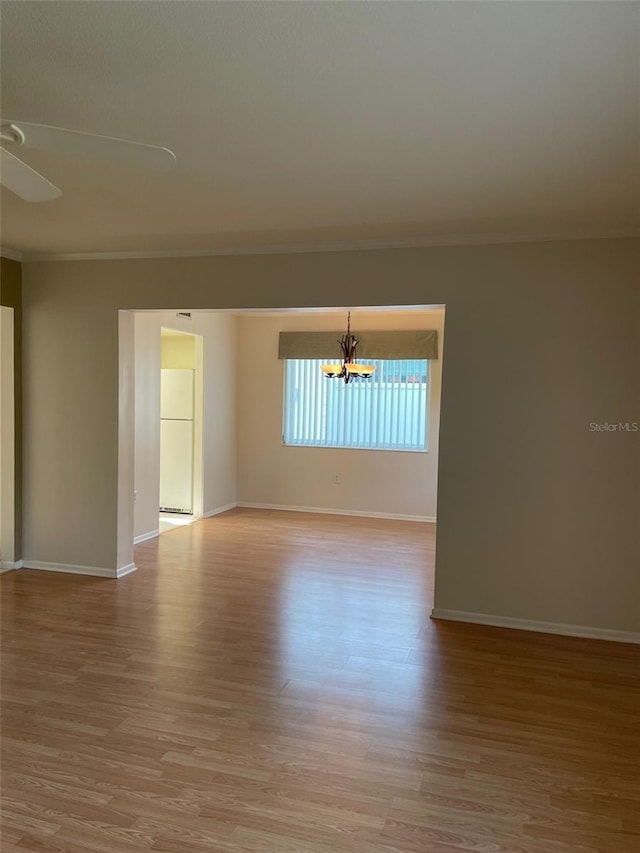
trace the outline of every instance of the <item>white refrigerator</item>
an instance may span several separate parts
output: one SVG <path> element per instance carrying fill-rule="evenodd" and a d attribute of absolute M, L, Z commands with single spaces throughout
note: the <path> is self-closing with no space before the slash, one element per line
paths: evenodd
<path fill-rule="evenodd" d="M 193 507 L 194 379 L 194 371 L 187 369 L 161 369 L 160 469 L 160 511 L 192 513 Z"/>

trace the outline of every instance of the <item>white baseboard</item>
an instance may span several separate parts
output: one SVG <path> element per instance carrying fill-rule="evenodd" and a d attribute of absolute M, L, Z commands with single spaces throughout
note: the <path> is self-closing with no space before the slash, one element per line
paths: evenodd
<path fill-rule="evenodd" d="M 351 516 L 360 517 L 410 521 L 432 523 L 436 523 L 436 516 L 421 516 L 373 512 L 330 508 L 292 506 L 250 502 L 244 502 L 238 501 L 237 506 L 239 507 L 310 513 Z"/>
<path fill-rule="evenodd" d="M 209 518 L 223 513 L 235 508 L 240 505 L 234 502 L 218 508 L 204 512 L 202 518 Z"/>
<path fill-rule="evenodd" d="M 479 613 L 433 608 L 431 618 L 438 620 L 445 620 L 536 632 L 549 634 L 605 640 L 625 643 L 640 644 L 640 633 L 577 625 L 530 620 Z"/>
<path fill-rule="evenodd" d="M 136 571 L 138 567 L 133 563 L 128 564 L 128 565 L 121 567 L 117 569 L 115 575 L 118 579 L 130 574 Z"/>
<path fill-rule="evenodd" d="M 11 561 L 0 561 L 0 574 L 7 572 L 17 570 L 23 567 L 23 561 L 21 560 L 13 562 Z"/>
<path fill-rule="evenodd" d="M 112 578 L 117 578 L 117 573 L 116 569 L 110 568 L 51 563 L 24 559 L 22 568 L 43 571 L 48 571 L 97 577 Z"/>
<path fill-rule="evenodd" d="M 139 535 L 135 537 L 133 541 L 134 545 L 158 537 L 160 534 L 159 528 Z"/>

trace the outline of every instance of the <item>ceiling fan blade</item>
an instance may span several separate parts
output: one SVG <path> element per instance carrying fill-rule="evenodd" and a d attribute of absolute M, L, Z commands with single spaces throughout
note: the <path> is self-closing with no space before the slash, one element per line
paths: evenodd
<path fill-rule="evenodd" d="M 3 148 L 0 148 L 0 182 L 10 190 L 24 200 L 30 202 L 39 202 L 48 201 L 60 196 L 62 191 L 25 163 Z"/>
<path fill-rule="evenodd" d="M 45 125 L 16 121 L 11 121 L 10 125 L 15 125 L 24 135 L 23 148 L 28 149 L 35 149 L 88 159 L 100 159 L 160 171 L 168 171 L 174 167 L 176 160 L 175 154 L 167 148 L 99 135 Z"/>

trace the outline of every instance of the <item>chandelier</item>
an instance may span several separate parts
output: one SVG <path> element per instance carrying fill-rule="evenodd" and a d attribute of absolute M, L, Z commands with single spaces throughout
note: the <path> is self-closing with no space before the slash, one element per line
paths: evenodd
<path fill-rule="evenodd" d="M 351 333 L 350 324 L 350 311 L 348 314 L 347 333 L 338 341 L 341 351 L 341 362 L 338 364 L 331 364 L 321 365 L 321 369 L 326 376 L 330 378 L 339 378 L 343 379 L 345 383 L 349 383 L 352 379 L 369 379 L 376 369 L 374 365 L 358 364 L 356 361 L 356 352 L 358 341 L 355 336 Z"/>

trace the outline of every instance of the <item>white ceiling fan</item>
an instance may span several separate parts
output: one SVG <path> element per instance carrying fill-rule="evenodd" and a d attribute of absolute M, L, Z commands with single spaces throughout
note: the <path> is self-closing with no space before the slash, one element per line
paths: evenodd
<path fill-rule="evenodd" d="M 30 202 L 41 202 L 54 199 L 63 194 L 61 190 L 16 155 L 18 151 L 40 150 L 74 156 L 86 159 L 101 159 L 156 171 L 168 171 L 175 165 L 176 159 L 174 153 L 166 148 L 46 125 L 15 121 L 9 121 L 0 123 L 0 183 L 24 200 Z"/>

